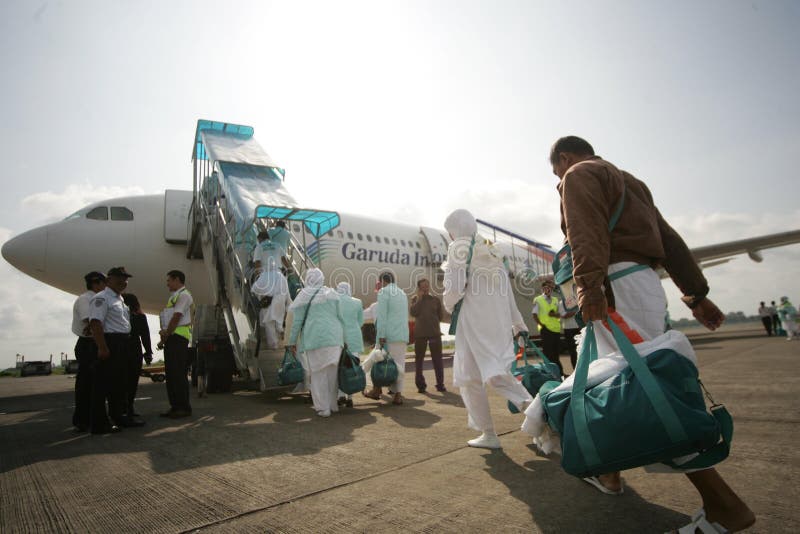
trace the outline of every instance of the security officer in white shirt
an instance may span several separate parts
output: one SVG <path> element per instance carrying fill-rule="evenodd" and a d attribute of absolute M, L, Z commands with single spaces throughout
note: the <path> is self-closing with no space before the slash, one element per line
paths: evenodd
<path fill-rule="evenodd" d="M 92 271 L 84 276 L 87 290 L 76 299 L 73 306 L 73 312 L 72 331 L 78 338 L 74 351 L 78 364 L 78 369 L 75 380 L 75 408 L 73 413 L 72 422 L 77 430 L 84 432 L 89 429 L 92 386 L 92 369 L 97 358 L 97 347 L 89 330 L 90 299 L 97 293 L 105 289 L 106 275 L 96 271 Z"/>
<path fill-rule="evenodd" d="M 167 272 L 167 286 L 171 293 L 165 308 L 161 313 L 161 320 L 160 341 L 157 348 L 164 349 L 165 361 L 166 384 L 170 410 L 159 415 L 163 417 L 175 418 L 188 417 L 192 413 L 189 397 L 189 383 L 187 377 L 187 372 L 190 361 L 188 348 L 192 332 L 192 312 L 193 300 L 191 294 L 185 286 L 185 274 L 177 269 Z"/>
<path fill-rule="evenodd" d="M 119 431 L 121 426 L 141 426 L 144 422 L 131 420 L 123 415 L 125 410 L 125 360 L 128 354 L 127 346 L 131 328 L 129 310 L 122 297 L 131 276 L 123 267 L 114 267 L 107 272 L 106 289 L 98 293 L 92 298 L 90 306 L 90 328 L 98 349 L 98 360 L 95 366 L 90 423 L 90 431 L 94 434 L 102 434 Z M 108 398 L 108 415 L 107 417 L 104 403 Z"/>

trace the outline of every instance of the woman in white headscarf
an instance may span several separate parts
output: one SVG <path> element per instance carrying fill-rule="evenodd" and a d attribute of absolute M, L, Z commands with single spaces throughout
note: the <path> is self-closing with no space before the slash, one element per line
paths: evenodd
<path fill-rule="evenodd" d="M 324 275 L 319 269 L 313 268 L 306 273 L 305 286 L 297 296 L 290 307 L 294 314 L 288 347 L 294 352 L 305 352 L 304 366 L 309 377 L 309 386 L 312 396 L 314 408 L 319 416 L 326 417 L 338 411 L 337 398 L 337 374 L 338 364 L 344 342 L 344 322 L 341 312 L 339 294 L 332 289 L 324 286 Z"/>
<path fill-rule="evenodd" d="M 515 357 L 513 336 L 528 330 L 515 303 L 507 271 L 503 264 L 502 254 L 477 235 L 477 222 L 470 212 L 460 209 L 450 214 L 445 221 L 445 227 L 453 241 L 449 246 L 447 260 L 443 266 L 445 290 L 443 296 L 444 307 L 451 313 L 460 300 L 461 306 L 457 321 L 453 370 L 453 384 L 459 388 L 467 410 L 469 427 L 482 432 L 481 436 L 468 442 L 469 446 L 494 449 L 502 447 L 493 426 L 485 385 L 490 385 L 523 412 L 533 398 L 509 371 Z"/>
<path fill-rule="evenodd" d="M 352 353 L 357 356 L 364 351 L 363 338 L 361 328 L 364 322 L 364 318 L 363 305 L 361 300 L 352 296 L 351 285 L 347 282 L 342 282 L 337 285 L 336 291 L 340 296 L 340 305 L 344 322 L 344 339 L 347 346 Z"/>

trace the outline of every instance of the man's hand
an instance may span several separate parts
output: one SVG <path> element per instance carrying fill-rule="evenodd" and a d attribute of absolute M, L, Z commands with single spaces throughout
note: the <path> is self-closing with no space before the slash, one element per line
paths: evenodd
<path fill-rule="evenodd" d="M 580 308 L 580 309 L 584 322 L 600 320 L 605 320 L 608 316 L 608 304 L 604 296 L 603 299 L 585 303 Z"/>
<path fill-rule="evenodd" d="M 144 359 L 147 365 L 149 365 L 151 364 L 153 360 L 153 356 L 152 353 L 145 353 L 144 355 Z"/>
<path fill-rule="evenodd" d="M 104 347 L 98 347 L 98 358 L 101 360 L 105 360 L 109 358 L 110 356 L 110 352 L 107 346 L 102 346 Z"/>
<path fill-rule="evenodd" d="M 694 317 L 704 326 L 710 330 L 715 330 L 724 322 L 725 318 L 720 309 L 710 300 L 708 298 L 704 298 L 692 310 Z"/>

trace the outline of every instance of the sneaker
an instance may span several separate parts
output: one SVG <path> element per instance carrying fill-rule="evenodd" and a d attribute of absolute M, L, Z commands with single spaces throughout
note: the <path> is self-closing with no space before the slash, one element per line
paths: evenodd
<path fill-rule="evenodd" d="M 501 443 L 497 435 L 493 432 L 485 432 L 477 438 L 468 441 L 467 443 L 470 447 L 492 449 L 498 449 L 502 448 Z"/>
<path fill-rule="evenodd" d="M 317 415 L 320 417 L 326 418 L 331 416 L 331 411 L 329 410 L 322 410 L 317 412 Z"/>

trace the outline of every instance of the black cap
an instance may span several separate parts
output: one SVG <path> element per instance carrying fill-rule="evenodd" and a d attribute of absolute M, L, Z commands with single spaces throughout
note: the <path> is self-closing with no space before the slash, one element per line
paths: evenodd
<path fill-rule="evenodd" d="M 107 276 L 119 276 L 127 278 L 134 276 L 128 273 L 127 273 L 124 267 L 120 266 L 121 267 L 113 267 L 107 272 Z"/>
<path fill-rule="evenodd" d="M 84 277 L 86 283 L 90 283 L 98 281 L 105 281 L 106 276 L 100 272 L 94 271 L 87 273 Z"/>

